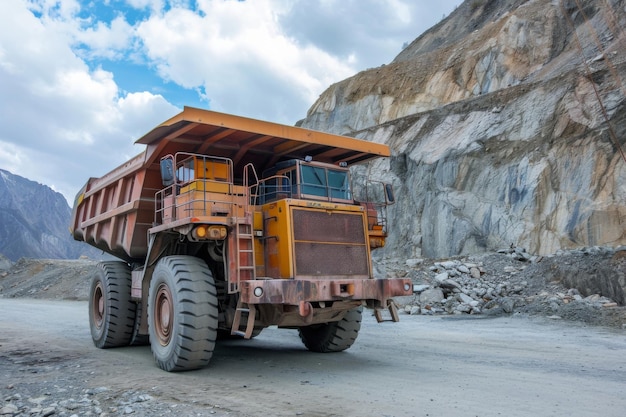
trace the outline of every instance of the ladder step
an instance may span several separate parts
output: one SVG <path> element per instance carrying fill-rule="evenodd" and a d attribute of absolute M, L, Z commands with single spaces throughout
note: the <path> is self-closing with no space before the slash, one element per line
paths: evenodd
<path fill-rule="evenodd" d="M 240 281 L 254 279 L 256 272 L 255 260 L 254 233 L 252 222 L 252 214 L 248 212 L 248 208 L 246 207 L 247 216 L 232 218 L 235 223 L 234 228 L 234 245 L 233 249 L 235 254 L 234 259 L 234 264 L 235 274 L 234 281 L 229 288 L 230 292 L 238 290 Z M 246 329 L 246 334 L 249 336 L 250 329 Z M 250 315 L 254 316 L 254 311 Z M 234 330 L 238 330 L 235 326 Z"/>
<path fill-rule="evenodd" d="M 391 318 L 389 319 L 384 319 L 382 313 L 383 309 L 375 309 L 374 314 L 376 319 L 378 323 L 389 321 L 394 322 L 398 322 L 399 320 L 398 311 L 396 306 L 394 302 L 393 301 L 389 301 L 387 308 L 390 314 Z"/>
<path fill-rule="evenodd" d="M 237 305 L 233 322 L 231 329 L 231 335 L 239 336 L 247 339 L 250 338 L 254 329 L 254 325 L 256 316 L 256 308 L 253 304 L 249 305 L 241 302 L 241 299 L 239 299 Z M 242 323 L 243 315 L 245 312 L 247 315 L 245 323 Z M 241 329 L 241 324 L 245 329 L 243 332 Z"/>

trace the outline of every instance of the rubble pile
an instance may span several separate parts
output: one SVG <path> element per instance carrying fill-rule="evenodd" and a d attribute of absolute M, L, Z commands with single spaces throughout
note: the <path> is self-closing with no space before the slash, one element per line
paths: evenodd
<path fill-rule="evenodd" d="M 567 280 L 555 277 L 560 276 L 554 271 L 567 267 L 578 268 L 578 263 L 609 262 L 620 249 L 597 247 L 559 252 L 549 256 L 535 256 L 518 246 L 500 250 L 496 253 L 445 260 L 410 259 L 396 269 L 391 268 L 393 261 L 381 260 L 390 275 L 412 277 L 414 284 L 414 296 L 396 299 L 401 311 L 407 314 L 486 314 L 493 315 L 517 313 L 539 314 L 553 318 L 569 318 L 585 322 L 594 323 L 612 309 L 616 309 L 619 315 L 626 317 L 619 303 L 603 294 L 589 293 L 589 288 L 566 287 Z M 626 320 L 621 317 L 616 325 L 624 327 Z"/>

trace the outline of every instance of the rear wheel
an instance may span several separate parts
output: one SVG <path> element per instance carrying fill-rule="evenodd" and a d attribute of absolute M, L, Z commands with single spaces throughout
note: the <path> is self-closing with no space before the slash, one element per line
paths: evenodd
<path fill-rule="evenodd" d="M 344 351 L 353 345 L 356 339 L 361 326 L 362 314 L 362 307 L 358 307 L 347 312 L 342 320 L 335 322 L 299 327 L 299 335 L 303 343 L 310 351 L 323 353 Z"/>
<path fill-rule="evenodd" d="M 125 262 L 112 261 L 110 262 L 102 262 L 98 264 L 90 286 L 89 315 L 90 329 L 94 345 L 99 348 L 109 348 L 129 345 L 133 332 L 136 310 L 136 305 L 131 299 L 131 274 L 129 266 Z"/>
<path fill-rule="evenodd" d="M 141 334 L 139 333 L 141 326 L 142 310 L 143 310 L 141 301 L 140 303 L 136 303 L 136 313 L 134 323 L 133 333 L 130 341 L 130 345 L 135 346 L 142 346 L 149 345 L 149 335 L 145 334 Z"/>
<path fill-rule="evenodd" d="M 205 262 L 198 258 L 187 256 L 170 256 L 161 259 L 155 269 L 150 285 L 148 304 L 148 320 L 151 350 L 159 367 L 167 371 L 182 371 L 196 369 L 207 365 L 212 355 L 215 343 L 218 320 L 217 294 L 212 274 Z"/>

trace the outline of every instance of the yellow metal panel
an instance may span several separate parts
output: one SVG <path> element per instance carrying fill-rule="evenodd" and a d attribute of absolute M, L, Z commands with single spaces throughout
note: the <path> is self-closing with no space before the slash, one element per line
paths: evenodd
<path fill-rule="evenodd" d="M 263 219 L 263 213 L 260 211 L 255 211 L 253 214 L 253 233 L 255 237 L 254 242 L 256 272 L 256 277 L 262 277 L 267 276 L 265 268 L 265 245 L 266 241 L 264 232 Z"/>
<path fill-rule="evenodd" d="M 266 272 L 268 276 L 275 278 L 293 278 L 294 274 L 293 267 L 292 232 L 289 209 L 287 202 L 289 200 L 280 200 L 263 206 L 263 214 L 265 225 L 265 242 Z"/>
<path fill-rule="evenodd" d="M 352 211 L 356 212 L 360 212 L 365 211 L 363 207 L 359 205 L 354 205 L 339 203 L 335 203 L 320 201 L 313 201 L 305 200 L 291 199 L 289 202 L 291 206 L 296 206 L 300 207 L 320 209 L 331 210 Z"/>
<path fill-rule="evenodd" d="M 203 191 L 219 193 L 227 194 L 230 190 L 229 183 L 210 181 L 206 181 L 198 180 L 192 182 L 185 186 L 180 189 L 180 193 L 181 195 L 188 192 L 195 191 Z"/>
<path fill-rule="evenodd" d="M 219 181 L 229 181 L 229 169 L 227 162 L 223 161 L 203 160 L 199 158 L 195 158 L 195 175 L 197 179 L 205 179 Z"/>
<path fill-rule="evenodd" d="M 238 209 L 234 214 L 235 203 L 233 197 L 224 193 L 214 193 L 199 191 L 189 191 L 180 194 L 176 197 L 177 215 L 177 219 L 202 216 L 231 216 L 236 214 L 240 214 Z"/>

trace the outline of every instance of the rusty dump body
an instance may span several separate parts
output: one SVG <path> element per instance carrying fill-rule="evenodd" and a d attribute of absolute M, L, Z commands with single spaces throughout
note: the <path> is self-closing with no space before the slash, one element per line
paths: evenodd
<path fill-rule="evenodd" d="M 357 201 L 350 185 L 349 166 L 389 155 L 388 146 L 351 138 L 193 108 L 186 107 L 182 112 L 153 129 L 136 142 L 147 146 L 145 151 L 102 177 L 90 179 L 77 195 L 70 228 L 74 237 L 124 261 L 113 265 L 103 265 L 102 274 L 93 284 L 90 316 L 94 343 L 108 347 L 107 294 L 110 280 L 129 288 L 128 309 L 136 311 L 134 336 L 149 334 L 154 351 L 167 353 L 159 365 L 166 370 L 189 369 L 198 365 L 183 365 L 170 357 L 167 349 L 175 334 L 179 309 L 176 292 L 185 291 L 186 273 L 211 284 L 207 297 L 215 300 L 217 323 L 207 326 L 247 338 L 270 325 L 299 328 L 304 342 L 311 350 L 328 351 L 331 347 L 314 343 L 325 330 L 314 326 L 347 320 L 360 324 L 360 306 L 391 310 L 393 321 L 398 320 L 390 297 L 412 294 L 412 285 L 409 279 L 374 279 L 370 251 L 385 244 L 386 228 L 383 206 L 394 200 L 389 186 L 382 185 L 383 202 Z"/>
<path fill-rule="evenodd" d="M 294 158 L 303 159 L 307 156 L 313 156 L 316 161 L 334 164 L 345 161 L 349 164 L 363 162 L 381 156 L 390 156 L 387 146 L 334 135 L 193 108 L 185 107 L 183 112 L 165 122 L 135 142 L 147 145 L 146 150 L 101 178 L 91 178 L 78 194 L 75 203 L 71 229 L 74 237 L 128 262 L 143 261 L 148 250 L 147 233 L 154 223 L 155 194 L 163 188 L 159 168 L 160 159 L 166 155 L 181 152 L 194 153 L 229 158 L 233 161 L 233 171 L 242 175 L 244 166 L 251 162 L 259 173 L 274 166 L 277 162 Z"/>

